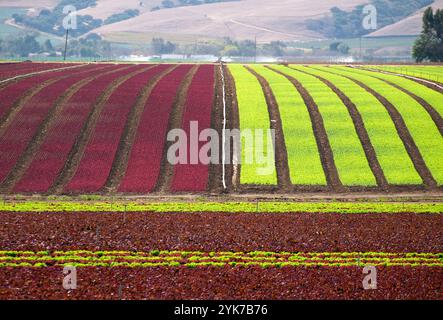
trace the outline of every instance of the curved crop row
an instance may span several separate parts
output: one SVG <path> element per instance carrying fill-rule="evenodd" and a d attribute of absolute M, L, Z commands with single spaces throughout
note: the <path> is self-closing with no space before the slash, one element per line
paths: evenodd
<path fill-rule="evenodd" d="M 244 67 L 240 65 L 229 65 L 229 69 L 234 78 L 239 111 L 240 127 L 242 134 L 248 131 L 253 135 L 257 132 L 263 133 L 263 149 L 259 151 L 257 145 L 250 143 L 246 144 L 244 139 L 242 139 L 241 148 L 241 170 L 240 183 L 254 185 L 277 185 L 277 180 L 275 164 L 274 148 L 272 148 L 272 155 L 268 155 L 268 144 L 272 143 L 268 138 L 267 132 L 270 128 L 270 120 L 269 113 L 265 97 L 261 86 L 257 78 Z M 273 164 L 267 164 L 271 167 L 269 172 L 261 172 L 264 166 L 256 157 L 257 153 L 266 158 L 270 158 L 274 159 Z"/>
<path fill-rule="evenodd" d="M 267 80 L 278 104 L 286 147 L 288 155 L 288 163 L 292 185 L 326 185 L 326 179 L 321 162 L 318 148 L 314 134 L 308 109 L 301 96 L 290 81 L 283 76 L 274 72 L 263 66 L 255 65 L 250 67 L 252 68 Z"/>
<path fill-rule="evenodd" d="M 432 81 L 443 82 L 443 66 L 372 66 L 369 68 L 385 71 L 407 75 Z"/>
<path fill-rule="evenodd" d="M 376 186 L 376 181 L 368 162 L 351 117 L 346 107 L 336 94 L 325 84 L 315 77 L 287 67 L 279 66 L 275 66 L 274 68 L 297 79 L 309 92 L 318 106 L 320 112 L 322 116 L 333 154 L 335 163 L 342 183 L 346 186 Z"/>
<path fill-rule="evenodd" d="M 196 142 L 197 150 L 191 149 L 191 139 L 195 139 L 205 130 L 211 128 L 211 118 L 213 106 L 214 95 L 215 67 L 212 65 L 202 65 L 197 71 L 188 90 L 185 104 L 182 125 L 182 129 L 186 132 L 188 139 L 187 148 L 188 162 L 192 158 L 192 154 L 198 153 L 207 142 L 203 141 Z M 208 185 L 209 171 L 209 164 L 201 163 L 201 158 L 197 164 L 190 163 L 184 164 L 178 164 L 174 166 L 174 175 L 171 184 L 171 191 L 176 192 L 184 191 L 191 192 L 205 191 Z M 198 125 L 198 130 L 194 133 L 199 135 L 191 138 L 190 123 L 195 121 Z"/>
<path fill-rule="evenodd" d="M 0 64 L 0 80 L 3 80 L 32 73 L 44 71 L 48 71 L 52 69 L 64 68 L 76 65 L 74 64 L 64 64 L 62 65 L 58 63 L 14 63 L 10 64 Z"/>
<path fill-rule="evenodd" d="M 403 88 L 426 101 L 428 103 L 443 117 L 443 94 L 427 87 L 415 81 L 399 76 L 376 72 L 353 68 L 354 73 L 362 74 L 376 77 L 383 80 L 386 80 Z"/>
<path fill-rule="evenodd" d="M 422 180 L 416 171 L 412 162 L 396 130 L 394 123 L 386 109 L 375 97 L 352 81 L 342 76 L 329 73 L 327 67 L 314 67 L 310 68 L 304 67 L 296 67 L 326 79 L 333 83 L 336 87 L 346 94 L 355 105 L 362 118 L 375 152 L 384 174 L 389 184 L 400 185 L 408 185 L 406 184 L 418 185 L 422 184 Z"/>
<path fill-rule="evenodd" d="M 14 192 L 47 192 L 52 185 L 62 169 L 74 144 L 95 104 L 104 91 L 112 82 L 138 68 L 137 66 L 127 67 L 116 66 L 111 74 L 107 73 L 99 76 L 93 83 L 82 88 L 73 95 L 66 104 L 58 117 L 47 133 L 44 141 L 35 155 L 31 163 L 21 179 L 14 188 Z"/>
<path fill-rule="evenodd" d="M 61 80 L 54 82 L 34 96 L 30 100 L 26 102 L 0 138 L 0 181 L 3 181 L 15 164 L 37 131 L 40 125 L 44 120 L 51 109 L 59 98 L 76 83 L 97 73 L 97 69 L 102 69 L 103 67 L 98 68 L 94 66 L 88 68 L 86 72 L 71 73 L 69 77 L 65 77 Z"/>
<path fill-rule="evenodd" d="M 73 74 L 87 70 L 95 66 L 85 66 L 78 69 L 65 70 L 61 71 L 55 71 L 33 76 L 10 84 L 0 89 L 0 120 L 11 110 L 30 89 L 35 88 L 45 83 L 45 82 L 57 80 L 63 77 L 68 75 Z"/>
<path fill-rule="evenodd" d="M 75 173 L 71 180 L 65 187 L 65 192 L 95 192 L 100 190 L 105 184 L 110 172 L 130 110 L 134 106 L 139 95 L 144 86 L 146 86 L 153 77 L 167 69 L 168 65 L 158 65 L 134 76 L 118 87 L 107 101 L 97 122 Z"/>
<path fill-rule="evenodd" d="M 118 189 L 121 192 L 142 193 L 153 192 L 160 174 L 162 157 L 164 151 L 169 118 L 172 111 L 177 92 L 183 80 L 192 67 L 191 65 L 181 65 L 171 73 L 162 78 L 152 91 L 147 101 L 138 127 L 136 136 L 132 147 L 125 174 Z"/>
<path fill-rule="evenodd" d="M 281 252 L 197 252 L 175 251 L 161 251 L 155 250 L 148 252 L 104 251 L 56 251 L 52 253 L 45 251 L 36 252 L 26 251 L 0 251 L 0 267 L 44 267 L 48 266 L 105 267 L 132 267 L 136 268 L 157 267 L 222 267 L 226 266 L 239 267 L 261 266 L 265 268 L 270 267 L 315 267 L 324 266 L 328 267 L 365 266 L 365 265 L 390 267 L 395 266 L 422 267 L 443 267 L 443 253 L 396 253 L 374 252 L 313 252 L 299 253 Z"/>
<path fill-rule="evenodd" d="M 352 69 L 345 67 L 332 67 L 331 69 L 334 73 L 345 75 L 362 82 L 384 97 L 397 109 L 404 121 L 427 166 L 432 174 L 438 185 L 443 185 L 443 162 L 440 160 L 443 159 L 443 139 L 435 123 L 429 115 L 420 104 L 411 97 L 392 86 L 376 78 L 356 72 Z"/>

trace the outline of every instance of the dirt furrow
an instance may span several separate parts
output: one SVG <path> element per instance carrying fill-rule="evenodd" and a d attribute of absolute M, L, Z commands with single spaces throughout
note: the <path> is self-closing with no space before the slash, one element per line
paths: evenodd
<path fill-rule="evenodd" d="M 240 126 L 239 111 L 238 102 L 236 94 L 236 87 L 234 79 L 228 67 L 224 66 L 226 86 L 227 104 L 227 113 L 228 123 L 227 128 L 230 130 L 240 130 Z M 231 177 L 230 178 L 231 191 L 237 191 L 240 187 L 241 161 L 241 154 L 237 154 L 234 149 L 234 142 L 232 138 L 229 144 L 230 148 L 228 152 L 230 153 L 230 164 L 227 168 L 227 177 Z"/>
<path fill-rule="evenodd" d="M 213 107 L 211 119 L 211 128 L 216 130 L 218 132 L 218 136 L 220 140 L 219 149 L 219 164 L 210 164 L 209 169 L 209 176 L 208 189 L 210 193 L 215 194 L 219 194 L 224 192 L 222 178 L 223 173 L 222 172 L 223 161 L 222 158 L 222 147 L 223 125 L 224 118 L 223 117 L 223 99 L 222 76 L 221 71 L 219 65 L 215 65 L 215 74 Z"/>

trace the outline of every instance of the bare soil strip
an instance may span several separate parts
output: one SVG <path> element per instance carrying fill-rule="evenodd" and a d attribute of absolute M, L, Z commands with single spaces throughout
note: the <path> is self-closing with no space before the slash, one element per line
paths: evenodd
<path fill-rule="evenodd" d="M 240 252 L 267 251 L 274 252 L 411 252 L 436 253 L 443 252 L 443 221 L 440 214 L 418 214 L 414 213 L 386 214 L 373 213 L 361 214 L 306 213 L 206 213 L 0 213 L 0 249 L 11 250 L 51 251 L 88 250 L 92 251 L 109 250 L 139 251 L 168 250 L 215 252 L 225 251 Z"/>
<path fill-rule="evenodd" d="M 384 105 L 393 121 L 399 135 L 399 136 L 404 144 L 407 151 L 413 162 L 414 166 L 425 184 L 426 188 L 431 189 L 437 189 L 437 184 L 430 171 L 427 167 L 425 162 L 401 115 L 395 107 L 384 97 L 365 84 L 360 81 L 348 76 L 343 76 L 357 84 L 370 93 L 375 97 Z M 336 74 L 332 71 L 327 71 L 334 74 Z"/>
<path fill-rule="evenodd" d="M 317 105 L 311 95 L 302 85 L 298 80 L 284 73 L 267 66 L 271 70 L 284 76 L 293 84 L 302 97 L 308 109 L 310 115 L 314 133 L 319 150 L 321 160 L 328 184 L 334 191 L 343 191 L 344 189 L 339 177 L 337 168 L 335 166 L 333 154 L 326 131 L 323 120 Z"/>
<path fill-rule="evenodd" d="M 426 267 L 416 268 L 400 267 L 378 267 L 377 290 L 364 290 L 362 283 L 364 276 L 361 267 L 332 268 L 328 267 L 310 268 L 272 268 L 264 269 L 260 267 L 240 268 L 200 268 L 196 269 L 186 268 L 172 269 L 164 268 L 142 269 L 118 268 L 78 268 L 77 273 L 78 289 L 66 291 L 62 285 L 64 275 L 61 267 L 39 268 L 13 268 L 0 270 L 1 293 L 3 299 L 82 300 L 86 299 L 113 300 L 147 299 L 162 300 L 276 300 L 358 299 L 370 300 L 395 299 L 407 299 L 441 300 L 441 280 L 443 276 L 442 267 Z"/>
<path fill-rule="evenodd" d="M 347 95 L 336 87 L 333 83 L 326 79 L 320 76 L 310 73 L 298 70 L 298 71 L 315 77 L 324 83 L 332 90 L 337 94 L 347 108 L 350 115 L 352 119 L 357 133 L 362 145 L 371 169 L 376 179 L 378 186 L 385 190 L 389 189 L 388 188 L 388 183 L 377 157 L 375 150 L 371 142 L 363 120 L 355 104 L 351 101 Z"/>
<path fill-rule="evenodd" d="M 53 185 L 49 190 L 48 194 L 60 194 L 63 190 L 64 186 L 68 183 L 76 171 L 92 132 L 104 106 L 109 98 L 118 87 L 126 81 L 138 74 L 143 72 L 156 66 L 149 66 L 149 67 L 137 70 L 116 80 L 101 94 L 96 103 L 82 129 L 80 134 L 75 143 L 61 172 Z"/>
<path fill-rule="evenodd" d="M 215 67 L 215 74 L 214 91 L 213 106 L 211 122 L 211 128 L 215 129 L 218 133 L 219 138 L 223 136 L 223 123 L 224 119 L 223 114 L 223 96 L 222 79 L 221 70 L 217 64 Z M 209 176 L 208 189 L 211 194 L 219 194 L 224 191 L 223 186 L 222 177 L 223 174 L 222 169 L 223 163 L 222 159 L 223 155 L 222 150 L 222 139 L 220 139 L 219 149 L 218 151 L 220 156 L 218 160 L 219 160 L 219 164 L 210 164 L 209 169 Z"/>
<path fill-rule="evenodd" d="M 126 171 L 131 150 L 134 140 L 136 136 L 142 114 L 144 110 L 146 103 L 152 91 L 161 79 L 178 67 L 178 65 L 174 65 L 152 78 L 143 89 L 138 98 L 135 105 L 128 116 L 124 131 L 121 138 L 113 164 L 108 178 L 103 189 L 107 193 L 116 191 Z"/>
<path fill-rule="evenodd" d="M 252 68 L 245 66 L 247 70 L 255 76 L 259 81 L 266 99 L 270 120 L 270 128 L 275 131 L 275 143 L 274 147 L 275 153 L 275 162 L 279 189 L 284 192 L 290 190 L 291 186 L 290 172 L 289 171 L 287 150 L 281 120 L 278 104 L 270 86 L 266 79 L 253 70 Z"/>
<path fill-rule="evenodd" d="M 236 88 L 234 79 L 228 67 L 224 66 L 226 84 L 227 106 L 227 117 L 228 121 L 227 128 L 230 130 L 240 129 L 240 122 L 239 115 L 238 102 L 236 94 Z M 237 191 L 240 187 L 240 180 L 241 168 L 240 159 L 233 158 L 237 156 L 234 152 L 234 144 L 231 138 L 230 147 L 230 163 L 227 167 L 227 176 L 232 178 L 230 179 L 228 189 L 231 191 Z"/>
<path fill-rule="evenodd" d="M 183 113 L 186 101 L 188 90 L 197 71 L 198 71 L 199 65 L 194 65 L 183 80 L 177 92 L 172 112 L 170 116 L 167 133 L 174 129 L 178 129 L 182 128 Z M 169 193 L 170 189 L 170 185 L 173 177 L 174 171 L 174 167 L 169 163 L 167 159 L 167 155 L 168 149 L 172 146 L 174 142 L 165 141 L 165 146 L 161 166 L 160 174 L 154 191 L 161 193 Z"/>
<path fill-rule="evenodd" d="M 37 152 L 44 140 L 48 131 L 63 109 L 65 105 L 76 92 L 96 79 L 97 77 L 119 71 L 122 69 L 117 70 L 113 70 L 103 73 L 98 73 L 95 75 L 82 80 L 75 84 L 61 96 L 56 101 L 49 112 L 45 120 L 41 124 L 31 141 L 17 162 L 0 187 L 0 193 L 10 193 L 15 184 L 20 180 L 28 168 L 32 161 L 36 152 Z"/>

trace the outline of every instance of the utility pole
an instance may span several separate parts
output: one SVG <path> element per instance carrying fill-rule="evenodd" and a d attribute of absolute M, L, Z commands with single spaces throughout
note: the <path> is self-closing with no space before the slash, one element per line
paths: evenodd
<path fill-rule="evenodd" d="M 359 41 L 360 45 L 360 52 L 359 57 L 360 55 L 360 59 L 362 62 L 362 38 L 361 35 L 359 40 L 361 41 Z"/>
<path fill-rule="evenodd" d="M 67 51 L 68 44 L 69 28 L 66 28 L 66 35 L 65 44 L 64 57 L 64 61 L 66 61 Z"/>

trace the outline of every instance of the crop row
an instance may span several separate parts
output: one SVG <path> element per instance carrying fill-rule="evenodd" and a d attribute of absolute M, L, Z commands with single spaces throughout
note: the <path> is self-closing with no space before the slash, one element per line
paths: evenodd
<path fill-rule="evenodd" d="M 402 74 L 406 75 L 420 78 L 432 81 L 443 82 L 443 68 L 440 66 L 371 66 L 370 69 L 376 69 L 389 72 Z"/>
<path fill-rule="evenodd" d="M 252 66 L 253 69 L 267 81 L 278 104 L 288 157 L 288 164 L 292 185 L 325 185 L 324 173 L 319 165 L 319 152 L 314 137 L 330 144 L 333 160 L 341 183 L 346 186 L 374 186 L 384 182 L 390 185 L 412 185 L 431 184 L 434 179 L 439 187 L 443 182 L 443 163 L 437 160 L 442 158 L 443 142 L 440 131 L 442 109 L 441 94 L 411 80 L 396 76 L 345 67 L 295 66 L 288 67 L 280 66 Z M 231 66 L 230 69 L 235 78 L 240 118 L 240 129 L 249 128 L 248 123 L 242 123 L 242 116 L 253 112 L 262 116 L 267 116 L 266 101 L 263 96 L 263 92 L 250 94 L 260 89 L 259 82 L 241 66 Z M 308 117 L 312 107 L 306 103 L 288 79 L 279 73 L 289 76 L 300 84 L 312 98 L 321 117 L 320 121 Z M 260 177 L 255 177 L 248 172 L 249 183 L 242 179 L 241 184 L 259 184 Z M 327 136 L 322 137 L 311 129 L 316 126 L 323 126 Z M 266 126 L 267 121 L 254 121 L 255 125 Z M 248 169 L 247 165 L 242 165 L 242 176 Z M 387 100 L 390 105 L 386 105 L 380 97 Z M 333 170 L 322 163 L 325 170 Z M 255 96 L 252 100 L 245 97 Z"/>
<path fill-rule="evenodd" d="M 443 139 L 435 123 L 423 107 L 415 100 L 410 96 L 389 84 L 366 74 L 344 67 L 331 67 L 334 73 L 347 76 L 362 82 L 369 87 L 387 99 L 396 109 L 400 114 L 404 121 L 422 157 L 438 185 L 443 185 L 443 163 L 441 160 L 443 157 Z"/>
<path fill-rule="evenodd" d="M 57 202 L 46 201 L 38 202 L 26 201 L 28 202 L 0 202 L 0 212 L 104 212 L 151 212 L 172 213 L 176 212 L 199 213 L 205 212 L 250 213 L 257 213 L 261 212 L 274 213 L 330 213 L 353 214 L 380 213 L 392 213 L 392 214 L 403 213 L 439 214 L 443 212 L 443 204 L 438 202 L 429 202 L 419 203 L 405 202 L 401 203 L 389 202 L 316 202 L 259 202 L 255 203 L 247 202 L 177 202 L 156 203 L 114 202 L 105 201 L 101 202 L 65 202 L 61 201 Z"/>
<path fill-rule="evenodd" d="M 201 162 L 204 159 L 198 159 L 197 163 L 191 163 L 190 157 L 198 155 L 197 154 L 208 141 L 199 141 L 197 151 L 192 149 L 190 140 L 197 137 L 191 137 L 191 131 L 190 126 L 192 121 L 199 125 L 197 133 L 199 138 L 203 131 L 211 128 L 211 119 L 214 94 L 215 69 L 213 65 L 202 65 L 197 71 L 188 90 L 183 115 L 182 128 L 188 137 L 187 149 L 188 161 L 186 164 L 178 164 L 174 166 L 174 175 L 171 184 L 171 191 L 176 192 L 186 191 L 187 192 L 202 192 L 206 190 L 208 186 L 209 174 L 209 164 Z"/>
<path fill-rule="evenodd" d="M 91 66 L 79 71 L 71 71 L 70 76 L 54 82 L 25 102 L 14 119 L 9 125 L 4 133 L 0 138 L 0 171 L 0 181 L 4 180 L 36 133 L 39 127 L 55 104 L 58 98 L 75 84 L 80 81 L 97 73 L 98 70 L 104 67 Z"/>
<path fill-rule="evenodd" d="M 181 65 L 173 71 L 162 78 L 152 91 L 148 99 L 144 108 L 133 144 L 127 166 L 126 172 L 119 187 L 119 192 L 144 193 L 153 192 L 160 174 L 162 157 L 164 151 L 169 119 L 173 109 L 177 93 L 184 78 L 191 68 L 191 65 Z"/>
<path fill-rule="evenodd" d="M 86 193 L 99 191 L 105 184 L 111 170 L 113 163 L 128 116 L 144 86 L 155 76 L 168 68 L 168 65 L 158 65 L 134 76 L 118 87 L 107 101 L 98 119 L 93 132 L 90 137 L 74 176 L 66 186 L 64 190 L 67 192 L 73 192 Z"/>
<path fill-rule="evenodd" d="M 125 68 L 127 67 L 116 66 L 110 71 L 113 73 L 104 73 L 94 80 L 94 85 L 88 85 L 83 87 L 74 94 L 65 104 L 62 110 L 47 133 L 45 139 L 33 159 L 23 176 L 14 187 L 14 192 L 38 192 L 43 193 L 48 191 L 54 183 L 63 168 L 74 145 L 89 115 L 92 111 L 100 96 L 112 82 L 136 69 L 136 67 Z"/>
<path fill-rule="evenodd" d="M 55 63 L 41 63 L 37 64 L 33 63 L 19 63 L 5 64 L 1 63 L 0 66 L 0 80 L 3 80 L 15 77 L 32 73 L 61 68 L 74 66 L 74 64 L 63 64 L 63 65 Z"/>
<path fill-rule="evenodd" d="M 14 83 L 11 83 L 3 88 L 0 89 L 0 119 L 2 119 L 11 109 L 25 94 L 29 90 L 42 84 L 50 80 L 55 80 L 63 76 L 69 75 L 91 67 L 80 67 L 82 68 L 67 70 L 50 72 L 38 75 L 28 78 L 22 80 Z"/>
<path fill-rule="evenodd" d="M 331 82 L 349 98 L 355 106 L 361 116 L 370 140 L 387 182 L 394 185 L 418 185 L 422 184 L 422 180 L 416 171 L 403 143 L 399 136 L 393 121 L 388 112 L 381 102 L 377 100 L 374 96 L 352 81 L 342 76 L 328 72 L 329 68 L 323 67 L 316 68 L 300 67 L 296 68 L 306 71 L 321 77 Z"/>
<path fill-rule="evenodd" d="M 269 139 L 267 133 L 270 128 L 270 118 L 265 96 L 259 82 L 254 75 L 241 65 L 230 65 L 229 69 L 234 79 L 238 104 L 239 122 L 241 132 L 249 131 L 253 135 L 257 132 L 261 132 L 263 136 L 263 143 L 261 149 L 259 143 L 255 140 L 250 139 L 249 143 L 243 139 L 241 145 L 241 164 L 240 183 L 247 185 L 277 185 L 277 179 L 275 165 L 275 160 L 269 172 L 262 172 L 263 166 L 261 157 L 274 159 L 274 155 L 273 150 L 269 151 L 268 145 L 272 143 Z M 272 152 L 271 156 L 267 152 Z"/>
<path fill-rule="evenodd" d="M 378 72 L 368 71 L 361 69 L 352 69 L 355 73 L 368 75 L 373 76 L 380 79 L 386 80 L 402 88 L 407 90 L 413 94 L 421 98 L 434 108 L 442 117 L 443 115 L 443 106 L 442 101 L 443 97 L 442 93 L 431 89 L 417 82 L 400 76 L 392 75 L 387 74 Z M 442 74 L 442 81 L 443 79 L 443 72 Z"/>
<path fill-rule="evenodd" d="M 345 105 L 335 93 L 325 84 L 320 80 L 313 76 L 296 70 L 281 66 L 275 66 L 274 68 L 298 80 L 305 89 L 309 92 L 317 106 L 322 117 L 328 138 L 333 154 L 335 164 L 342 184 L 346 186 L 376 186 L 376 181 L 372 172 L 350 115 Z"/>
<path fill-rule="evenodd" d="M 329 252 L 310 253 L 270 252 L 197 252 L 163 251 L 154 250 L 149 252 L 101 251 L 96 252 L 84 251 L 71 251 L 67 252 L 57 251 L 50 253 L 46 251 L 37 252 L 23 251 L 0 251 L 0 267 L 36 267 L 57 266 L 98 267 L 178 267 L 182 266 L 189 267 L 222 267 L 226 266 L 239 267 L 261 266 L 265 268 L 270 267 L 317 267 L 321 266 L 334 267 L 361 266 L 369 265 L 378 266 L 443 267 L 443 253 L 399 253 L 371 252 L 367 253 Z"/>
<path fill-rule="evenodd" d="M 288 165 L 292 184 L 299 185 L 326 185 L 326 177 L 322 165 L 319 152 L 311 122 L 309 111 L 302 98 L 291 82 L 282 75 L 276 73 L 261 65 L 256 65 L 251 67 L 267 80 L 278 104 L 288 157 Z"/>

